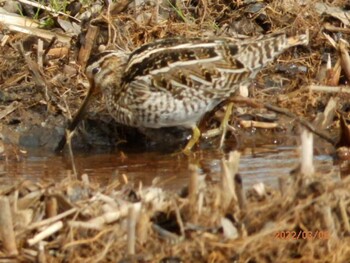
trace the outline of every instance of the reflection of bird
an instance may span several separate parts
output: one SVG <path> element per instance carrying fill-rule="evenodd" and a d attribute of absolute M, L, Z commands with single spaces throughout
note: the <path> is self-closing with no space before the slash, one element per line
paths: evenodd
<path fill-rule="evenodd" d="M 308 35 L 289 37 L 281 33 L 258 38 L 242 39 L 222 38 L 206 39 L 202 38 L 180 39 L 166 39 L 142 46 L 130 54 L 119 51 L 105 51 L 98 55 L 93 63 L 87 67 L 86 74 L 91 84 L 89 95 L 96 85 L 104 94 L 108 110 L 117 122 L 130 126 L 141 128 L 155 128 L 175 126 L 193 128 L 193 136 L 184 150 L 188 153 L 201 135 L 197 125 L 205 113 L 210 111 L 221 102 L 233 95 L 240 87 L 247 86 L 261 68 L 271 61 L 285 50 L 293 46 L 308 43 Z"/>

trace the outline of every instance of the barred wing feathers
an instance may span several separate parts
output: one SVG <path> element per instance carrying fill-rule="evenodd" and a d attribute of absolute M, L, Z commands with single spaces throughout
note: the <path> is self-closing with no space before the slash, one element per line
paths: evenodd
<path fill-rule="evenodd" d="M 169 39 L 158 41 L 141 47 L 131 54 L 122 81 L 122 86 L 128 86 L 127 89 L 144 90 L 155 92 L 169 92 L 180 97 L 187 96 L 188 91 L 193 89 L 204 93 L 211 97 L 223 98 L 232 95 L 241 83 L 250 81 L 262 67 L 268 63 L 290 46 L 300 44 L 300 40 L 293 43 L 287 38 L 285 34 L 279 34 L 246 40 L 239 40 L 230 38 L 208 39 L 202 39 L 196 38 L 183 40 L 181 39 Z"/>

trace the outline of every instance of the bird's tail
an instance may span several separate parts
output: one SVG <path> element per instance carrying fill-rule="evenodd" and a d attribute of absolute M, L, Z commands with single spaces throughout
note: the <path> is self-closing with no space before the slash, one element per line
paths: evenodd
<path fill-rule="evenodd" d="M 299 45 L 308 45 L 309 41 L 309 31 L 307 30 L 305 34 L 295 36 L 287 38 L 288 47 L 291 47 Z"/>

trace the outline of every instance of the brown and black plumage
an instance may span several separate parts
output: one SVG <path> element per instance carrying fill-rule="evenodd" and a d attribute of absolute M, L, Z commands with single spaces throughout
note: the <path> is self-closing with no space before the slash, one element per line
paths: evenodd
<path fill-rule="evenodd" d="M 95 61 L 87 67 L 86 74 L 90 81 L 91 89 L 98 88 L 103 92 L 109 113 L 119 123 L 139 128 L 157 128 L 175 126 L 192 128 L 194 132 L 192 142 L 184 149 L 188 152 L 200 135 L 197 125 L 205 113 L 209 112 L 220 103 L 233 95 L 242 87 L 248 86 L 250 82 L 263 67 L 288 48 L 298 45 L 304 45 L 308 43 L 308 35 L 289 37 L 282 33 L 255 38 L 242 39 L 224 38 L 205 39 L 201 38 L 179 39 L 165 39 L 141 46 L 130 54 L 120 51 L 107 51 L 100 54 Z"/>

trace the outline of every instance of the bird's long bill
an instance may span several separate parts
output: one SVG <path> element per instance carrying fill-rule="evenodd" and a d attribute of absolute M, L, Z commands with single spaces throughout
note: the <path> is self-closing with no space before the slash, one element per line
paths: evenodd
<path fill-rule="evenodd" d="M 66 136 L 67 132 L 71 132 L 75 130 L 76 127 L 83 118 L 84 114 L 85 114 L 86 108 L 90 99 L 90 98 L 93 93 L 95 89 L 95 84 L 93 80 L 90 80 L 90 85 L 86 96 L 81 106 L 72 120 L 69 124 L 66 130 L 65 134 L 54 151 L 58 152 L 62 151 L 65 146 L 67 141 L 67 137 Z"/>
<path fill-rule="evenodd" d="M 88 90 L 87 94 L 82 104 L 77 113 L 73 119 L 68 127 L 69 132 L 70 131 L 73 131 L 82 119 L 85 113 L 85 111 L 91 96 L 93 93 L 95 89 L 95 84 L 93 80 L 90 80 L 90 86 Z"/>

